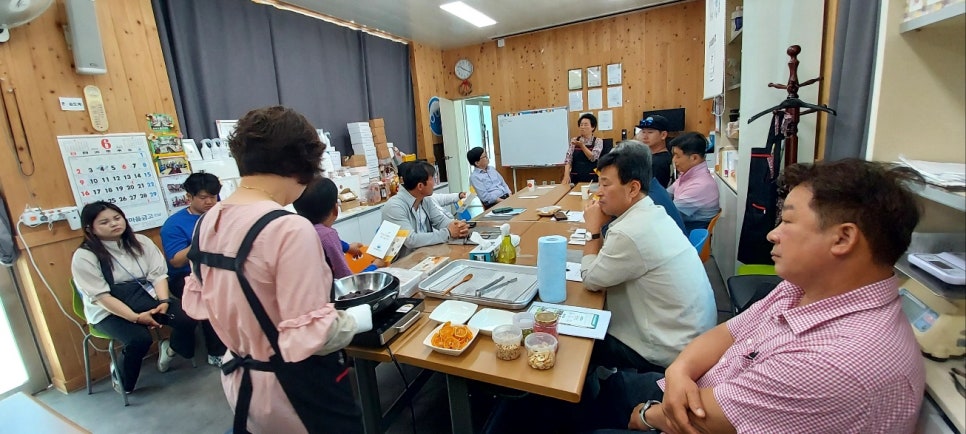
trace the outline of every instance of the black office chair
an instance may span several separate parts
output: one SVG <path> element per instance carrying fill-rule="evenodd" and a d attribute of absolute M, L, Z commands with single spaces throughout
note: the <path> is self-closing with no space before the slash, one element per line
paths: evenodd
<path fill-rule="evenodd" d="M 737 315 L 741 312 L 745 310 L 754 303 L 762 299 L 770 293 L 783 279 L 775 275 L 737 275 L 730 277 L 727 281 L 727 287 L 728 293 L 732 306 L 733 315 Z"/>

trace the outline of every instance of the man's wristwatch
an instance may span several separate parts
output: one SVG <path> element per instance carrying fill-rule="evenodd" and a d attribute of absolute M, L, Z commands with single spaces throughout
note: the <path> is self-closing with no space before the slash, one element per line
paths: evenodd
<path fill-rule="evenodd" d="M 591 234 L 590 235 L 590 239 L 593 240 L 600 239 L 601 237 L 601 233 L 593 233 Z"/>
<path fill-rule="evenodd" d="M 657 430 L 659 429 L 648 423 L 645 418 L 645 414 L 648 409 L 654 405 L 661 404 L 661 402 L 656 400 L 647 400 L 643 405 L 639 411 L 639 415 L 641 422 L 651 430 Z"/>

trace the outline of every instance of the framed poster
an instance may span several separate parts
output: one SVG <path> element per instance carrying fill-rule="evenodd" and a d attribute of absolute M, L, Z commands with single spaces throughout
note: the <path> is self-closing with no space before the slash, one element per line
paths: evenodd
<path fill-rule="evenodd" d="M 183 173 L 174 175 L 164 176 L 160 178 L 163 194 L 165 198 L 165 205 L 169 214 L 173 214 L 187 206 L 189 202 L 186 195 L 183 185 L 185 181 L 190 175 L 190 173 Z"/>
<path fill-rule="evenodd" d="M 144 133 L 124 133 L 120 134 L 58 136 L 57 140 L 69 178 L 76 205 L 80 208 L 95 201 L 104 201 L 116 204 L 123 210 L 133 230 L 140 231 L 161 226 L 168 216 L 158 179 Z"/>
<path fill-rule="evenodd" d="M 176 156 L 172 157 L 168 157 L 158 158 L 155 163 L 158 174 L 163 176 L 186 173 L 190 173 L 190 168 L 185 156 Z"/>
<path fill-rule="evenodd" d="M 583 88 L 582 75 L 582 69 L 572 69 L 568 71 L 568 90 L 578 90 Z"/>
<path fill-rule="evenodd" d="M 601 71 L 601 66 L 593 66 L 587 68 L 587 87 L 600 87 L 602 82 Z"/>
<path fill-rule="evenodd" d="M 615 64 L 607 64 L 607 85 L 609 86 L 620 85 L 622 82 L 622 63 L 617 63 Z"/>

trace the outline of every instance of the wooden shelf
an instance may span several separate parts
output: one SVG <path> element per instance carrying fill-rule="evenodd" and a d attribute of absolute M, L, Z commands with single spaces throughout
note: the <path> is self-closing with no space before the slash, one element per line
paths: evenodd
<path fill-rule="evenodd" d="M 900 33 L 903 33 L 940 24 L 944 25 L 948 24 L 953 25 L 957 24 L 954 18 L 962 19 L 966 13 L 966 2 L 953 3 L 935 11 L 926 13 L 918 17 L 905 21 L 900 24 Z"/>

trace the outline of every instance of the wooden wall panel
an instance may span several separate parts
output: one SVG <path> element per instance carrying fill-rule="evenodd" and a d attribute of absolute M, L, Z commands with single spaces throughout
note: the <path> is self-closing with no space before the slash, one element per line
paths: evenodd
<path fill-rule="evenodd" d="M 442 78 L 444 74 L 444 67 L 442 63 L 441 50 L 411 41 L 410 46 L 410 60 L 415 104 L 416 138 L 417 142 L 416 151 L 418 157 L 434 162 L 433 151 L 433 144 L 442 142 L 442 137 L 432 133 L 430 126 L 428 107 L 429 100 L 434 96 L 438 96 L 442 86 Z"/>
<path fill-rule="evenodd" d="M 96 3 L 99 25 L 108 73 L 103 75 L 85 76 L 74 73 L 72 53 L 68 50 L 62 27 L 66 22 L 64 0 L 59 1 L 32 23 L 11 30 L 11 41 L 0 45 L 0 85 L 6 97 L 0 120 L 0 186 L 14 222 L 26 205 L 49 208 L 73 205 L 73 198 L 56 139 L 57 135 L 94 134 L 87 112 L 66 112 L 60 110 L 58 96 L 82 97 L 84 85 L 97 85 L 102 93 L 110 125 L 107 133 L 146 132 L 145 114 L 153 112 L 176 114 L 150 0 L 101 0 Z M 64 316 L 24 254 L 17 262 L 16 273 L 55 386 L 63 391 L 83 387 L 84 377 L 80 330 Z M 65 223 L 57 223 L 51 231 L 47 227 L 23 228 L 24 236 L 17 241 L 29 244 L 39 267 L 66 309 L 70 311 L 71 295 L 68 284 L 71 256 L 80 241 L 80 232 L 70 230 Z M 18 162 L 14 139 L 20 133 L 24 133 L 35 170 L 22 173 Z M 95 376 L 106 376 L 108 363 L 105 356 L 97 355 L 92 363 Z M 145 231 L 157 242 L 158 230 Z"/>
<path fill-rule="evenodd" d="M 469 79 L 473 85 L 472 96 L 489 95 L 495 124 L 497 114 L 537 108 L 564 106 L 568 104 L 567 70 L 598 65 L 605 69 L 608 63 L 621 63 L 623 71 L 623 107 L 613 108 L 614 130 L 599 131 L 597 136 L 619 140 L 621 129 L 626 129 L 631 137 L 643 110 L 683 107 L 687 110 L 686 129 L 707 134 L 712 128 L 711 103 L 703 100 L 704 1 L 693 1 L 507 38 L 503 48 L 497 48 L 496 41 L 443 51 L 441 72 L 433 72 L 431 65 L 417 65 L 414 69 L 414 81 L 425 82 L 420 75 L 431 73 L 442 78 L 436 93 L 451 99 L 466 98 L 458 93 L 459 81 L 452 70 L 458 58 L 468 58 L 474 63 L 475 71 Z M 559 181 L 562 174 L 560 167 L 517 170 L 517 180 Z M 576 122 L 579 116 L 575 111 L 569 115 L 571 136 L 577 135 Z M 499 138 L 495 131 L 496 164 L 500 164 Z M 512 184 L 511 169 L 500 167 L 504 177 Z M 417 110 L 426 103 L 416 99 Z M 586 107 L 586 87 L 582 90 Z M 417 112 L 417 122 L 423 122 Z"/>

